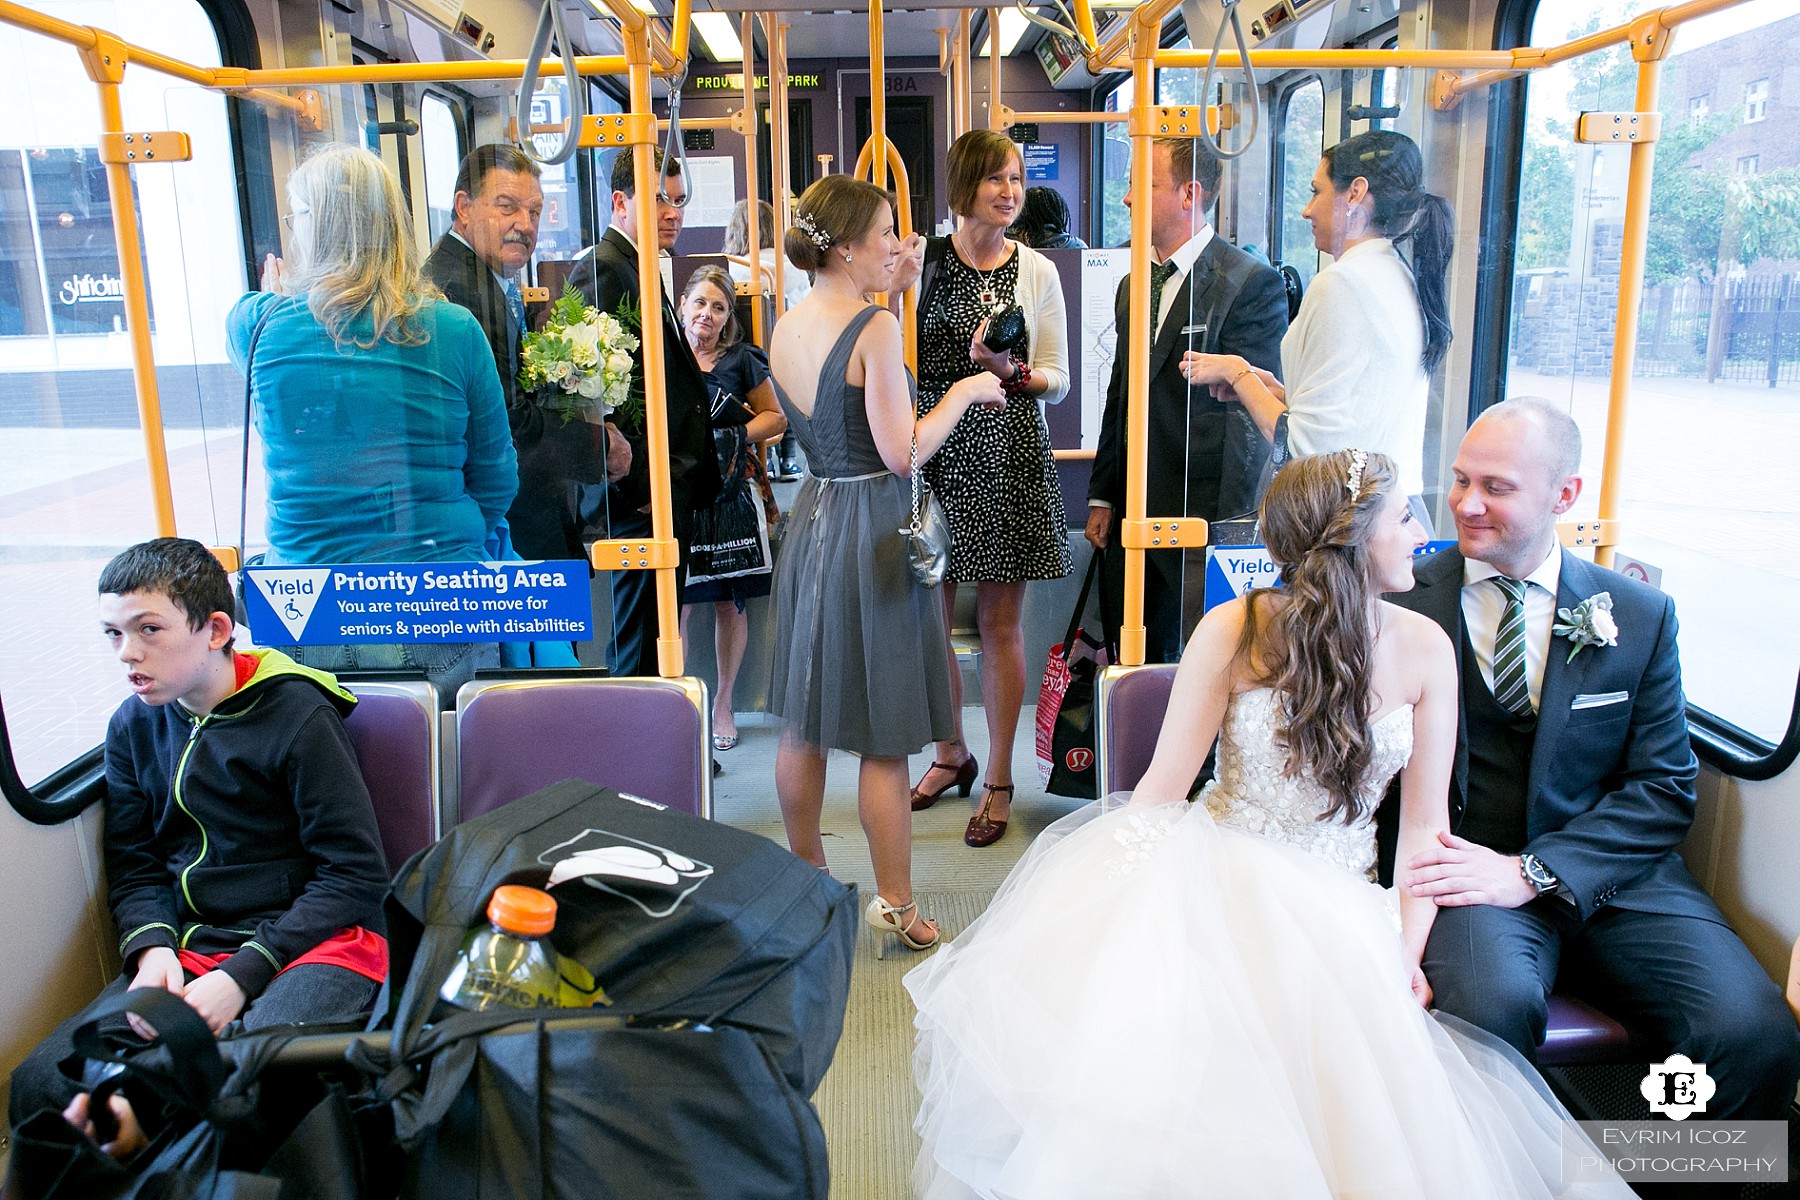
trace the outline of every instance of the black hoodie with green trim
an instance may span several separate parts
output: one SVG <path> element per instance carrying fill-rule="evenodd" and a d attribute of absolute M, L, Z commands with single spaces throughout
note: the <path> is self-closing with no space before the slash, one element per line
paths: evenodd
<path fill-rule="evenodd" d="M 357 925 L 380 933 L 388 876 L 372 805 L 342 719 L 357 701 L 328 673 L 301 666 L 277 650 L 249 651 L 259 662 L 251 678 L 205 717 L 196 717 L 176 701 L 153 707 L 134 695 L 111 718 L 105 746 L 106 784 L 104 847 L 110 901 L 128 974 L 139 952 L 159 946 L 230 955 L 221 966 L 252 1000 L 294 959 L 343 930 Z"/>

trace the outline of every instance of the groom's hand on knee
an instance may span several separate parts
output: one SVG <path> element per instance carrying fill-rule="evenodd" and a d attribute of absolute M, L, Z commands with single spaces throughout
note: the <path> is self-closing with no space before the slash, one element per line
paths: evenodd
<path fill-rule="evenodd" d="M 1517 908 L 1535 898 L 1537 893 L 1524 878 L 1518 855 L 1505 855 L 1447 832 L 1440 832 L 1437 844 L 1408 859 L 1402 885 L 1411 895 L 1430 898 L 1441 907 L 1480 905 Z"/>

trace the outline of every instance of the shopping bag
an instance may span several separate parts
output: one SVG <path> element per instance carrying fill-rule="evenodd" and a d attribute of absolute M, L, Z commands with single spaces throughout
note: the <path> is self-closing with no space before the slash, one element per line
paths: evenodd
<path fill-rule="evenodd" d="M 1097 797 L 1096 716 L 1096 687 L 1099 670 L 1117 659 L 1116 649 L 1092 638 L 1081 625 L 1089 597 L 1101 570 L 1103 550 L 1095 549 L 1063 641 L 1050 648 L 1038 698 L 1036 714 L 1036 747 L 1041 779 L 1048 793 L 1069 797 L 1092 799 Z M 1101 589 L 1102 629 L 1113 627 L 1105 612 L 1105 590 Z"/>
<path fill-rule="evenodd" d="M 767 520 L 763 506 L 753 494 L 747 482 L 741 479 L 727 487 L 726 494 L 713 504 L 695 513 L 689 553 L 687 583 L 692 583 L 770 572 L 773 560 Z"/>

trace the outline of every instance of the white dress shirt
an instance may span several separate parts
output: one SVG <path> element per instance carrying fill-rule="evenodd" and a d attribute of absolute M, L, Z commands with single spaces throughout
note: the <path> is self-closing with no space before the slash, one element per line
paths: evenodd
<path fill-rule="evenodd" d="M 1543 682 L 1551 641 L 1562 554 L 1560 545 L 1554 542 L 1544 561 L 1525 577 L 1525 650 L 1527 682 L 1533 710 L 1539 709 Z M 1507 605 L 1505 593 L 1493 580 L 1501 573 L 1485 562 L 1466 558 L 1460 599 L 1467 634 L 1484 682 L 1492 692 L 1494 677 L 1494 653 L 1496 636 Z"/>
<path fill-rule="evenodd" d="M 1163 323 L 1173 308 L 1184 281 L 1192 271 L 1198 257 L 1216 235 L 1209 223 L 1204 225 L 1163 261 L 1175 264 L 1175 271 L 1164 284 L 1159 311 L 1154 328 L 1159 335 Z"/>

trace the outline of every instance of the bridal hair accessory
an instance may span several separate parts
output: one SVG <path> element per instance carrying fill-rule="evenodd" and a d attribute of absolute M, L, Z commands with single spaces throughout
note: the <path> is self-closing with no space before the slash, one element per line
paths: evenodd
<path fill-rule="evenodd" d="M 1613 602 L 1609 591 L 1602 591 L 1591 596 L 1573 608 L 1557 609 L 1557 622 L 1553 623 L 1552 634 L 1569 640 L 1573 644 L 1565 663 L 1572 663 L 1579 651 L 1590 645 L 1608 647 L 1617 645 L 1619 630 L 1612 613 Z"/>
<path fill-rule="evenodd" d="M 1359 495 L 1362 484 L 1363 475 L 1367 460 L 1367 452 L 1360 449 L 1350 450 L 1351 462 L 1347 473 L 1346 486 L 1353 504 Z"/>
<path fill-rule="evenodd" d="M 814 223 L 809 214 L 802 212 L 796 212 L 794 216 L 794 225 L 810 238 L 820 250 L 828 249 L 832 242 L 830 235 L 820 230 Z"/>

